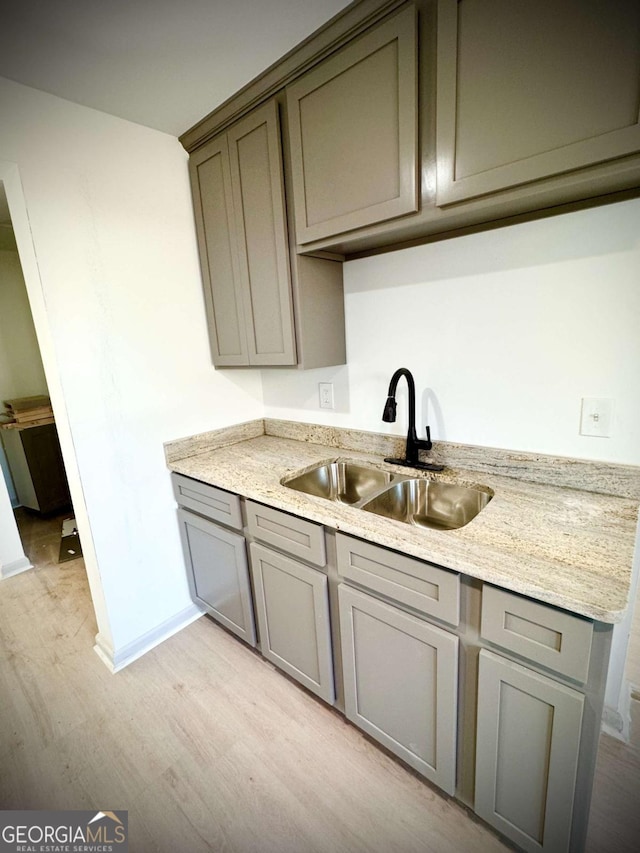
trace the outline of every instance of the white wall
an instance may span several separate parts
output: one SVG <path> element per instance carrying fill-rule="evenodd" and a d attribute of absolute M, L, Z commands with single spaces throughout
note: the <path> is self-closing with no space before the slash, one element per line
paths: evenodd
<path fill-rule="evenodd" d="M 382 424 L 381 414 L 392 370 L 404 365 L 413 371 L 421 403 L 418 407 L 419 435 L 428 419 L 435 439 L 640 465 L 640 200 L 633 200 L 345 263 L 345 278 L 348 366 L 305 372 L 262 372 L 267 415 L 401 434 L 406 432 L 406 407 L 399 405 L 396 425 Z M 583 396 L 615 399 L 614 427 L 610 438 L 579 436 L 580 401 Z M 336 412 L 318 409 L 317 381 L 335 382 Z"/>
<path fill-rule="evenodd" d="M 4 400 L 9 398 L 47 394 L 47 387 L 24 281 L 17 252 L 9 251 L 0 251 L 0 410 Z"/>
<path fill-rule="evenodd" d="M 113 646 L 115 658 L 190 606 L 162 442 L 262 415 L 261 377 L 254 372 L 216 372 L 210 364 L 187 172 L 187 157 L 177 139 L 0 79 L 0 159 L 18 166 L 37 260 L 25 274 L 75 504 L 86 503 L 87 517 L 78 518 L 81 538 L 95 548 L 84 548 L 94 598 L 104 595 L 104 608 L 96 606 L 104 647 Z M 78 472 L 69 469 L 68 456 L 75 451 Z"/>
<path fill-rule="evenodd" d="M 0 411 L 3 411 L 3 400 L 19 397 L 47 394 L 47 387 L 26 290 L 17 251 L 0 251 Z M 17 505 L 17 498 L 2 445 L 0 432 L 0 463 L 12 505 Z"/>
<path fill-rule="evenodd" d="M 4 479 L 0 474 L 0 579 L 5 578 L 17 572 L 32 567 L 24 553 L 21 541 L 14 520 L 13 512 L 8 490 Z"/>

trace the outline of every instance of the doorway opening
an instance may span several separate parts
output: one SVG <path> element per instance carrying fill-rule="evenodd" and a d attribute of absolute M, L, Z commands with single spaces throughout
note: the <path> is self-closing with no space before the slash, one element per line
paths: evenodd
<path fill-rule="evenodd" d="M 45 374 L 7 200 L 4 184 L 0 179 L 0 467 L 26 560 L 24 565 L 40 566 L 82 558 L 68 483 Z"/>

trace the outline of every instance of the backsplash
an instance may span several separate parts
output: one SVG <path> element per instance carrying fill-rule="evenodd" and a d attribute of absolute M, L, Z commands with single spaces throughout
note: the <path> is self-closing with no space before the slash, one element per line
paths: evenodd
<path fill-rule="evenodd" d="M 640 501 L 640 466 L 632 466 L 469 445 L 436 441 L 428 455 L 428 459 L 454 469 L 464 469 L 493 474 L 531 482 L 618 496 Z M 340 450 L 365 452 L 379 457 L 403 455 L 405 440 L 403 436 L 391 436 L 373 432 L 275 419 L 259 419 L 166 443 L 165 456 L 169 463 L 265 434 L 294 440 L 320 444 Z"/>

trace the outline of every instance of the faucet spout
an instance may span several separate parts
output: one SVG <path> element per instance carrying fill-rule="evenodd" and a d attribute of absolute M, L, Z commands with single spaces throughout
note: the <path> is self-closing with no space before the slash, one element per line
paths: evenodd
<path fill-rule="evenodd" d="M 405 460 L 391 459 L 384 460 L 392 463 L 429 470 L 442 470 L 444 466 L 419 462 L 419 449 L 430 450 L 432 446 L 429 426 L 426 427 L 427 440 L 419 440 L 416 433 L 415 422 L 415 381 L 410 371 L 406 368 L 399 368 L 392 376 L 389 386 L 387 400 L 383 411 L 382 420 L 386 422 L 395 422 L 397 406 L 395 397 L 399 380 L 404 376 L 407 382 L 408 390 L 408 427 L 405 456 Z"/>

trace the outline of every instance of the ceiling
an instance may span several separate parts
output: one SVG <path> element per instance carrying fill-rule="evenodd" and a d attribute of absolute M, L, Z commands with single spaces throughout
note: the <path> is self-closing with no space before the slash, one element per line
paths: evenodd
<path fill-rule="evenodd" d="M 350 3 L 346 0 L 0 0 L 0 75 L 75 102 L 176 136 L 181 134 Z"/>

